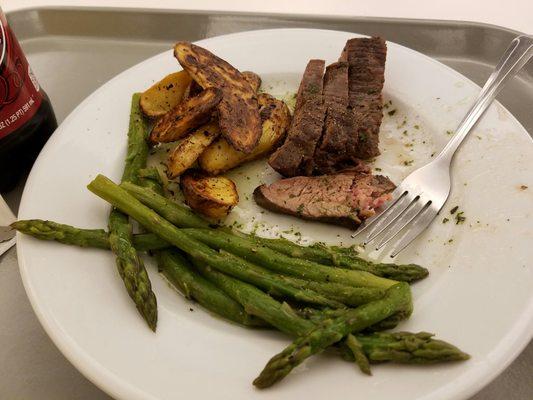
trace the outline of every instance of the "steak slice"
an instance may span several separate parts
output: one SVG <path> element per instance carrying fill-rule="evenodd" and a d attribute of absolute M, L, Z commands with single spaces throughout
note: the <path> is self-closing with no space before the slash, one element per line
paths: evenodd
<path fill-rule="evenodd" d="M 299 176 L 280 180 L 268 185 L 261 185 L 254 190 L 254 198 L 257 204 L 272 211 L 297 216 L 305 219 L 333 223 L 353 228 L 359 226 L 363 220 L 375 214 L 375 209 L 379 208 L 384 202 L 390 199 L 390 192 L 396 187 L 388 178 L 378 175 L 372 175 L 366 166 L 360 166 L 339 172 L 335 174 L 312 177 Z"/>
<path fill-rule="evenodd" d="M 312 171 L 307 171 L 312 165 L 312 160 L 316 146 L 322 134 L 325 115 L 325 107 L 322 94 L 323 86 L 323 75 L 325 63 L 323 60 L 311 60 L 307 65 L 298 91 L 293 119 L 285 142 L 273 153 L 269 159 L 270 166 L 283 176 L 310 175 Z"/>
<path fill-rule="evenodd" d="M 354 123 L 357 128 L 358 140 L 358 145 L 355 156 L 362 159 L 367 159 L 379 155 L 379 130 L 382 119 L 382 91 L 383 87 L 386 55 L 386 44 L 383 39 L 376 37 L 370 38 L 357 38 L 348 40 L 339 60 L 349 62 L 349 104 L 354 113 Z"/>
<path fill-rule="evenodd" d="M 357 130 L 354 124 L 353 112 L 349 106 L 349 92 L 348 73 L 349 67 L 347 62 L 338 62 L 327 66 L 324 78 L 324 85 L 323 92 L 324 102 L 327 108 L 325 122 L 321 140 L 315 151 L 314 158 L 314 174 L 329 174 L 358 164 L 359 160 L 356 157 L 358 139 Z"/>

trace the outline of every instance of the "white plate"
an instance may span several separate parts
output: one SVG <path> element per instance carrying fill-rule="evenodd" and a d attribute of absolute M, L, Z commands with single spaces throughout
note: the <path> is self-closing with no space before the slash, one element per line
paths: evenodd
<path fill-rule="evenodd" d="M 261 393 L 250 384 L 269 358 L 287 345 L 289 339 L 274 332 L 246 330 L 215 318 L 176 294 L 150 265 L 150 274 L 159 303 L 159 323 L 156 335 L 149 331 L 129 300 L 109 252 L 69 247 L 21 236 L 17 239 L 21 272 L 29 298 L 44 328 L 66 357 L 92 381 L 114 397 L 122 399 L 246 399 L 349 398 L 374 399 L 463 399 L 473 394 L 505 368 L 529 341 L 533 328 L 532 214 L 533 194 L 533 147 L 526 130 L 499 104 L 494 104 L 458 154 L 453 167 L 454 188 L 446 209 L 425 234 L 400 258 L 428 266 L 432 275 L 414 286 L 415 313 L 400 329 L 431 331 L 473 355 L 469 362 L 423 367 L 390 365 L 374 366 L 374 377 L 362 376 L 354 366 L 335 357 L 315 356 L 277 386 Z M 126 71 L 96 91 L 65 120 L 41 153 L 28 180 L 20 209 L 20 218 L 44 218 L 84 227 L 105 227 L 109 206 L 86 190 L 85 185 L 100 172 L 118 181 L 123 167 L 130 96 L 179 67 L 169 50 Z M 453 130 L 479 91 L 477 86 L 449 68 L 410 49 L 389 42 L 386 72 L 385 98 L 393 101 L 382 128 L 382 154 L 377 164 L 397 182 L 412 169 L 427 162 L 451 137 L 445 131 Z M 255 71 L 264 77 L 266 89 L 281 94 L 295 89 L 308 59 L 321 58 L 334 62 L 351 33 L 299 29 L 255 31 L 223 36 L 198 42 L 240 69 Z M 232 215 L 249 229 L 262 227 L 263 222 L 279 232 L 295 227 L 308 239 L 349 242 L 349 230 L 261 212 L 247 197 L 259 182 L 273 180 L 274 175 L 262 161 L 235 174 L 242 200 Z M 457 204 L 467 217 L 465 224 L 455 225 L 448 210 Z M 450 223 L 442 224 L 443 217 L 451 217 Z M 405 146 L 415 139 L 414 147 Z"/>

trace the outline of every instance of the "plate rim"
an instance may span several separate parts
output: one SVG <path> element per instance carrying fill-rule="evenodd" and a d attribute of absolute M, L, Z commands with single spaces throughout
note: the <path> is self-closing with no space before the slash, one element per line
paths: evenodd
<path fill-rule="evenodd" d="M 24 244 L 29 238 L 18 232 L 16 245 L 19 269 L 25 291 L 33 310 L 45 332 L 59 350 L 75 368 L 93 384 L 114 398 L 125 399 L 142 399 L 159 400 L 159 398 L 135 386 L 96 361 L 67 335 L 51 314 L 39 304 L 30 279 L 24 253 Z M 441 386 L 418 400 L 445 399 L 466 400 L 487 385 L 505 370 L 518 356 L 533 338 L 533 294 L 528 305 L 523 311 L 520 320 L 512 326 L 493 351 L 490 364 L 486 362 L 478 366 L 474 373 L 467 374 L 467 382 L 463 376 L 455 380 L 456 385 Z M 275 28 L 243 31 L 201 39 L 192 43 L 202 45 L 205 41 L 230 40 L 234 37 L 245 35 L 251 36 L 271 32 L 296 31 L 331 32 L 343 33 L 359 37 L 369 37 L 360 33 L 336 30 L 303 28 Z M 124 74 L 136 69 L 153 58 L 157 58 L 170 50 L 166 50 L 153 56 L 149 57 L 122 71 L 104 83 L 86 97 L 72 110 L 61 124 L 70 121 L 88 103 L 110 83 L 118 79 Z M 403 51 L 416 54 L 447 70 L 463 81 L 480 88 L 476 83 L 452 68 L 427 55 L 395 42 L 386 40 L 387 45 L 393 45 Z M 20 204 L 20 210 L 24 210 L 28 201 L 27 191 L 31 184 L 34 168 L 32 168 L 27 181 L 30 185 L 25 185 Z M 527 133 L 528 132 L 511 112 L 496 99 L 495 104 L 502 108 L 510 119 Z M 47 148 L 54 145 L 54 135 L 46 144 L 35 163 L 46 153 Z"/>

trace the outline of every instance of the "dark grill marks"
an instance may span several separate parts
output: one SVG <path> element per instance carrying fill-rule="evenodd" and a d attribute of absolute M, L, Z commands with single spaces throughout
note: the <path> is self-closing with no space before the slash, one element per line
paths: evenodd
<path fill-rule="evenodd" d="M 344 62 L 337 62 L 327 67 L 324 77 L 324 86 L 323 90 L 324 102 L 327 108 L 326 117 L 321 140 L 315 151 L 314 160 L 314 174 L 325 174 L 332 173 L 346 167 L 356 164 L 358 161 L 354 156 L 357 146 L 358 138 L 354 124 L 353 114 L 349 104 L 348 75 L 348 63 Z"/>
<path fill-rule="evenodd" d="M 295 176 L 303 173 L 311 174 L 306 170 L 313 166 L 311 162 L 317 142 L 321 138 L 325 115 L 325 107 L 322 94 L 323 86 L 323 75 L 325 63 L 323 60 L 310 60 L 305 71 L 298 91 L 293 119 L 285 143 L 273 153 L 269 160 L 269 164 L 277 171 L 284 176 Z"/>
<path fill-rule="evenodd" d="M 379 130 L 382 119 L 382 92 L 384 81 L 384 73 L 386 57 L 386 45 L 384 39 L 372 37 L 374 38 L 360 38 L 348 40 L 340 59 L 347 61 L 349 65 L 349 103 L 354 113 L 354 122 L 357 128 L 359 142 L 355 156 L 365 160 L 379 155 Z"/>

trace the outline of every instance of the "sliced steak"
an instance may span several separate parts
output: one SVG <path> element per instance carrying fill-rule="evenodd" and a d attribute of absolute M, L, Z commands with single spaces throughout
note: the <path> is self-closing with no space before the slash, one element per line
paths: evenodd
<path fill-rule="evenodd" d="M 358 144 L 355 156 L 365 160 L 379 155 L 379 130 L 382 119 L 382 90 L 384 82 L 384 75 L 386 55 L 386 44 L 383 39 L 376 37 L 370 38 L 357 38 L 348 40 L 339 60 L 349 62 L 349 104 L 354 113 L 354 123 L 357 128 Z"/>
<path fill-rule="evenodd" d="M 353 112 L 349 106 L 348 62 L 338 62 L 327 66 L 324 78 L 323 96 L 326 107 L 326 115 L 322 138 L 315 151 L 313 160 L 314 164 L 313 174 L 329 174 L 357 164 L 359 160 L 356 157 L 358 139 L 357 130 L 354 124 Z"/>
<path fill-rule="evenodd" d="M 325 62 L 321 60 L 310 60 L 306 68 L 297 95 L 296 104 L 291 126 L 284 144 L 271 155 L 269 162 L 272 168 L 284 176 L 309 175 L 312 171 L 312 160 L 316 146 L 321 137 L 325 116 L 325 107 L 322 94 L 323 86 L 323 77 Z"/>
<path fill-rule="evenodd" d="M 279 180 L 270 185 L 262 185 L 254 190 L 254 200 L 263 207 L 276 212 L 297 216 L 306 219 L 334 223 L 353 228 L 357 227 L 365 219 L 375 214 L 375 210 L 390 198 L 390 192 L 396 187 L 387 177 L 371 174 L 366 167 L 357 167 L 333 174 L 314 177 L 305 177 L 301 176 Z"/>

